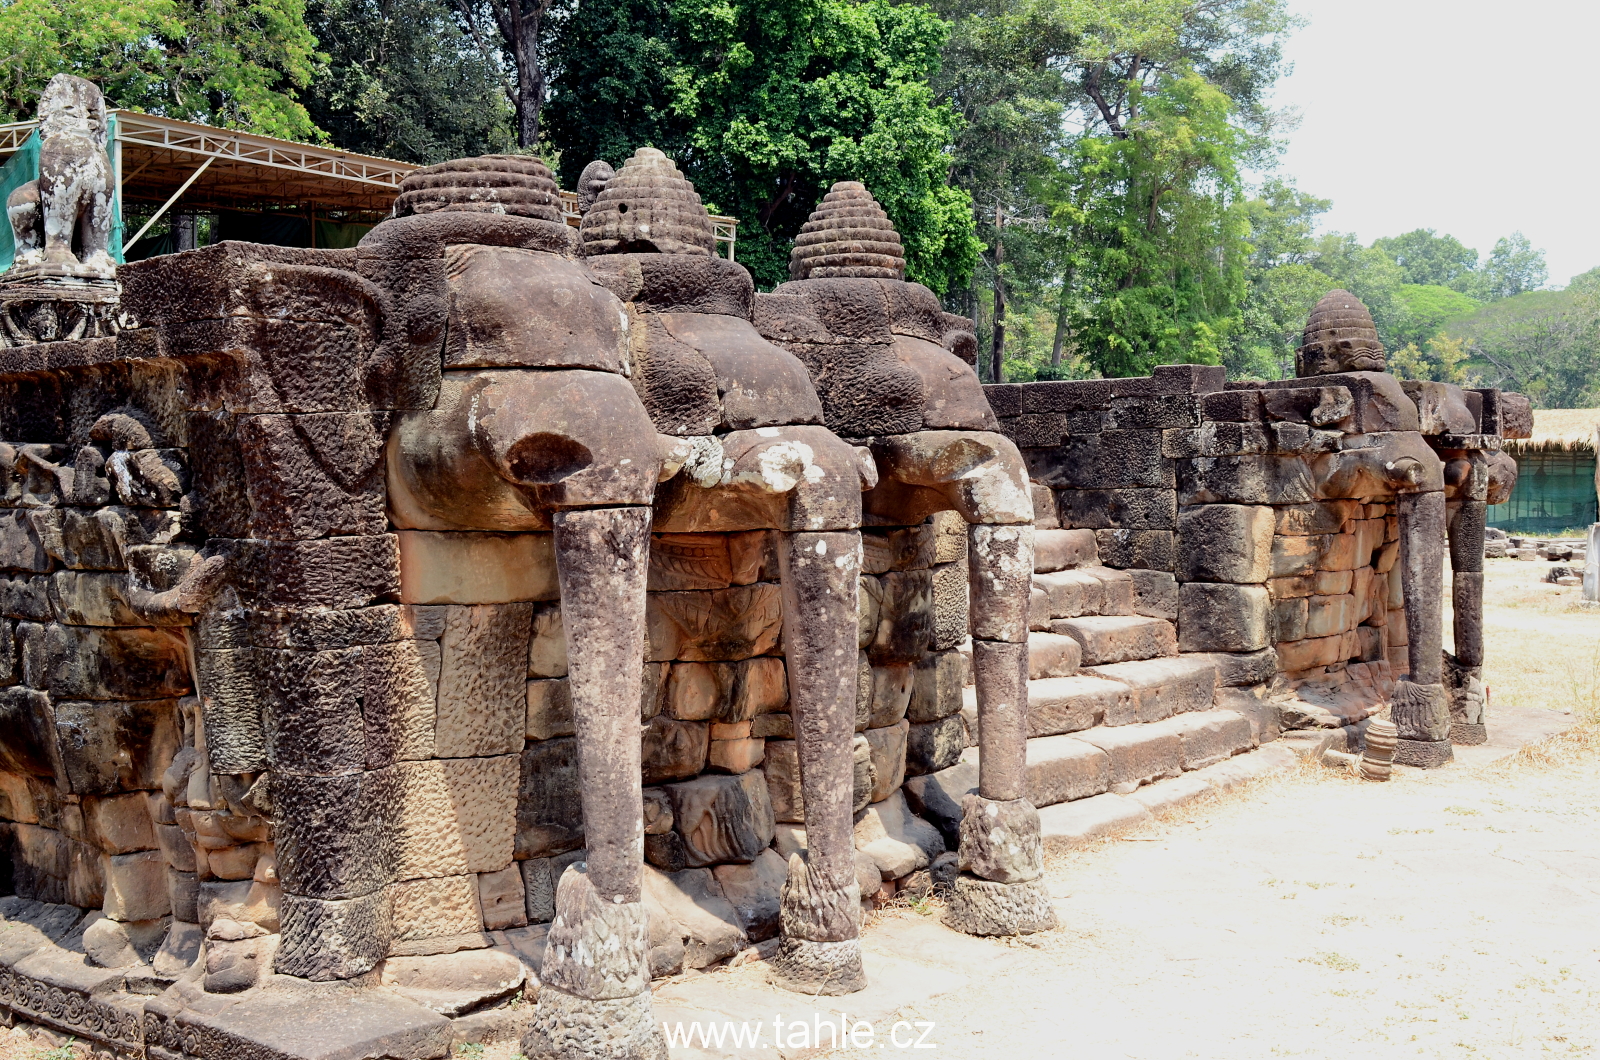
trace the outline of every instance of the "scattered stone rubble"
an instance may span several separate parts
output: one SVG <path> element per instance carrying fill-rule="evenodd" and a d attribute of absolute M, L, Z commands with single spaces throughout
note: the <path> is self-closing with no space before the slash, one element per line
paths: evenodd
<path fill-rule="evenodd" d="M 1527 404 L 1513 395 L 1394 381 L 1358 302 L 1338 291 L 1312 317 L 1301 380 L 1228 385 L 1218 369 L 1172 365 L 1142 379 L 979 387 L 972 327 L 905 276 L 898 235 L 863 185 L 836 184 L 798 240 L 790 282 L 759 296 L 743 267 L 715 256 L 705 208 L 669 159 L 646 147 L 621 166 L 585 169 L 581 229 L 561 224 L 548 171 L 532 159 L 488 156 L 417 171 L 388 219 L 353 250 L 301 250 L 230 243 L 123 267 L 120 334 L 17 346 L 0 365 L 0 841 L 9 853 L 0 902 L 0 1009 L 136 1057 L 444 1057 L 454 1042 L 517 1039 L 528 1056 L 664 1057 L 649 980 L 761 956 L 777 984 L 809 994 L 857 991 L 872 974 L 858 944 L 862 911 L 895 896 L 945 892 L 953 929 L 1011 935 L 1052 926 L 1042 854 L 1278 766 L 1295 731 L 1350 749 L 1392 697 L 1401 761 L 1435 765 L 1481 728 L 1480 635 L 1482 508 L 1515 476 L 1497 441 L 1527 431 Z M 1454 655 L 1439 645 L 1440 563 L 1448 526 L 1458 621 Z"/>

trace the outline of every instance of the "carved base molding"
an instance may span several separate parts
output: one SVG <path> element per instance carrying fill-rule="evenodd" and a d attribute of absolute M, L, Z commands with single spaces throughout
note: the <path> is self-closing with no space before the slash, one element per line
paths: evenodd
<path fill-rule="evenodd" d="M 136 1056 L 145 1053 L 144 1006 L 147 998 L 135 996 L 114 1000 L 95 999 L 84 991 L 50 983 L 0 963 L 0 1006 L 8 1016 L 93 1041 Z"/>
<path fill-rule="evenodd" d="M 19 278 L 13 272 L 0 279 L 0 348 L 12 348 L 50 342 L 112 337 L 122 328 L 119 311 L 120 287 L 114 280 L 91 280 L 63 277 Z"/>

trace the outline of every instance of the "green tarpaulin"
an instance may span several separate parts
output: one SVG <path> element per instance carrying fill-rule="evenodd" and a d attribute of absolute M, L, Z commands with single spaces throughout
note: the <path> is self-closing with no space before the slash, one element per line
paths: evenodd
<path fill-rule="evenodd" d="M 1488 524 L 1511 533 L 1544 534 L 1585 527 L 1600 520 L 1600 508 L 1596 492 L 1596 457 L 1588 452 L 1555 451 L 1526 453 L 1517 456 L 1519 474 L 1511 496 L 1504 504 L 1487 508 Z"/>

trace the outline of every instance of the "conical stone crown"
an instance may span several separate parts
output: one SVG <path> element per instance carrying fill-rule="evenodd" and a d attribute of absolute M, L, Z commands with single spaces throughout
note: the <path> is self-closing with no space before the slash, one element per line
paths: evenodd
<path fill-rule="evenodd" d="M 800 231 L 791 254 L 790 276 L 793 280 L 840 277 L 891 279 L 904 280 L 904 254 L 900 237 L 885 212 L 861 182 L 842 181 L 834 184 Z"/>
<path fill-rule="evenodd" d="M 637 150 L 609 180 L 583 217 L 579 235 L 583 253 L 590 256 L 613 253 L 650 253 L 714 255 L 715 237 L 710 218 L 692 184 L 680 174 L 673 162 L 657 149 L 647 147 Z"/>
<path fill-rule="evenodd" d="M 1362 302 L 1348 291 L 1338 289 L 1328 293 L 1314 306 L 1304 330 L 1302 346 L 1297 352 L 1297 375 L 1304 376 L 1354 371 L 1383 371 L 1386 364 L 1384 351 L 1371 315 Z"/>
<path fill-rule="evenodd" d="M 557 186 L 548 168 L 536 158 L 514 155 L 488 155 L 449 161 L 413 171 L 404 178 L 394 208 L 395 217 L 444 211 L 486 212 L 525 217 L 560 223 L 562 219 Z"/>

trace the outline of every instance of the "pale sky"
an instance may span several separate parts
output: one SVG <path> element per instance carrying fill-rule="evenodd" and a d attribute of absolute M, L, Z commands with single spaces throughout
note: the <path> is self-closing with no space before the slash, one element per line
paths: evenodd
<path fill-rule="evenodd" d="M 1311 21 L 1286 43 L 1295 72 L 1278 83 L 1277 103 L 1299 108 L 1302 124 L 1291 136 L 1281 169 L 1305 191 L 1334 201 L 1323 229 L 1354 232 L 1365 242 L 1422 227 L 1453 235 L 1486 257 L 1498 238 L 1519 229 L 1547 255 L 1552 286 L 1600 265 L 1600 208 L 1594 189 L 1600 178 L 1600 71 L 1590 64 L 1600 41 L 1600 0 L 1291 0 L 1291 7 Z"/>

